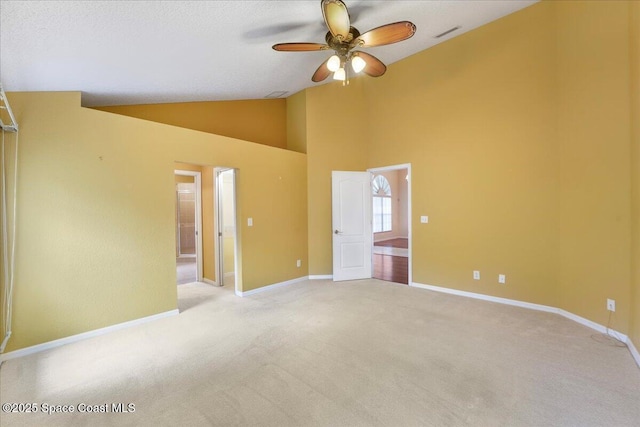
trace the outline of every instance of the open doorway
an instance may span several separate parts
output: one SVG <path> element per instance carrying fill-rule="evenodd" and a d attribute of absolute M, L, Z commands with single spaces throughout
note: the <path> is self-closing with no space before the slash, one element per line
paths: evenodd
<path fill-rule="evenodd" d="M 228 286 L 236 290 L 237 278 L 237 252 L 236 205 L 235 169 L 227 168 L 215 168 L 216 192 L 216 216 L 217 240 L 216 244 L 217 248 L 217 269 L 220 286 Z"/>
<path fill-rule="evenodd" d="M 175 226 L 176 236 L 176 276 L 178 285 L 200 281 L 202 277 L 202 242 L 200 230 L 202 229 L 201 222 L 201 173 L 196 171 L 182 170 L 175 170 L 176 222 Z"/>
<path fill-rule="evenodd" d="M 382 280 L 405 284 L 409 284 L 411 277 L 410 241 L 411 235 L 410 206 L 410 165 L 406 164 L 368 170 L 372 175 L 372 213 L 373 235 L 372 266 L 372 277 Z"/>

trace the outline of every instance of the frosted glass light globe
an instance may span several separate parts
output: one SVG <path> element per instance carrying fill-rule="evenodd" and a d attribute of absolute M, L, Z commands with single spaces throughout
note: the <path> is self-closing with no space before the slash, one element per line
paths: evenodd
<path fill-rule="evenodd" d="M 340 67 L 341 63 L 340 58 L 336 55 L 332 55 L 327 62 L 327 68 L 332 72 L 336 72 Z"/>
<path fill-rule="evenodd" d="M 355 73 L 358 73 L 364 69 L 366 65 L 366 61 L 362 58 L 359 56 L 354 56 L 351 60 L 351 64 L 352 68 Z"/>

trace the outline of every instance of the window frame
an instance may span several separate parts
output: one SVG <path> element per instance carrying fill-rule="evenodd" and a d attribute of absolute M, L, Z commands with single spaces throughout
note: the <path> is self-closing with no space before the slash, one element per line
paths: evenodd
<path fill-rule="evenodd" d="M 392 195 L 390 183 L 387 178 L 380 174 L 377 174 L 372 179 L 372 227 L 373 233 L 383 233 L 393 231 L 393 218 Z M 378 201 L 380 209 L 376 212 Z M 388 218 L 388 222 L 384 220 Z M 379 228 L 375 227 L 379 224 Z"/>

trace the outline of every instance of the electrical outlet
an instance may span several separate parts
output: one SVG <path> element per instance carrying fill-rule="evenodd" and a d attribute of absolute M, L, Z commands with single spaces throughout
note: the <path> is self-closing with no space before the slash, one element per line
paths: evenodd
<path fill-rule="evenodd" d="M 506 276 L 503 274 L 499 274 L 498 278 L 498 282 L 501 284 L 505 284 L 506 282 Z"/>
<path fill-rule="evenodd" d="M 474 280 L 480 280 L 480 271 L 475 270 L 474 272 L 473 270 L 473 276 Z"/>
<path fill-rule="evenodd" d="M 298 259 L 296 265 L 298 266 L 296 267 L 301 267 L 301 260 Z"/>
<path fill-rule="evenodd" d="M 428 216 L 421 216 L 421 223 L 428 223 L 429 219 L 428 220 Z"/>
<path fill-rule="evenodd" d="M 610 311 L 614 312 L 616 311 L 615 304 L 615 300 L 611 299 L 607 299 L 607 310 Z"/>

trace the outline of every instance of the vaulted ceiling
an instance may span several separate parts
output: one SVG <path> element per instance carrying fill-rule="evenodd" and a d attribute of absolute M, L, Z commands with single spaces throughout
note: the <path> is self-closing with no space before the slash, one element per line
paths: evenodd
<path fill-rule="evenodd" d="M 287 96 L 305 88 L 319 84 L 311 82 L 311 75 L 330 54 L 326 51 L 292 53 L 274 51 L 270 46 L 282 42 L 323 42 L 327 30 L 322 18 L 319 0 L 302 1 L 14 1 L 0 0 L 0 78 L 6 91 L 51 91 L 78 90 L 83 92 L 83 103 L 87 106 L 248 99 L 259 99 L 281 90 Z M 344 0 L 350 11 L 352 24 L 362 32 L 392 22 L 408 20 L 416 24 L 417 32 L 412 38 L 396 44 L 366 49 L 388 65 L 430 47 L 535 3 L 527 0 L 393 1 Z M 439 38 L 435 36 L 459 26 L 458 30 Z"/>

